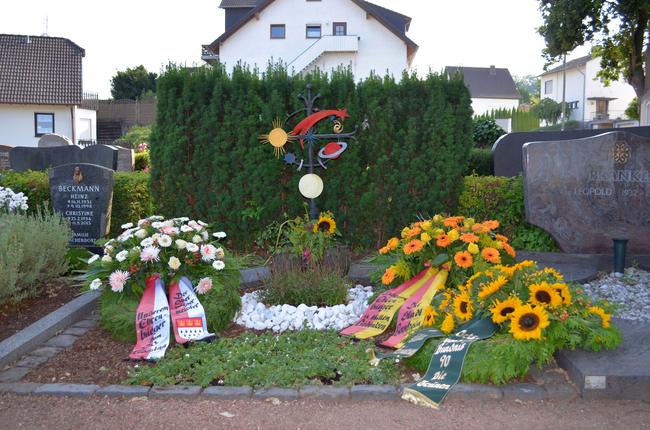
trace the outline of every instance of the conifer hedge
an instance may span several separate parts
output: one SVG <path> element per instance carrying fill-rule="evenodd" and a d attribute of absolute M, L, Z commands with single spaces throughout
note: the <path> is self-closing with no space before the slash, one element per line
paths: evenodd
<path fill-rule="evenodd" d="M 367 118 L 369 128 L 358 132 L 358 139 L 350 143 L 347 151 L 324 171 L 319 171 L 326 187 L 318 201 L 319 209 L 333 211 L 346 240 L 355 246 L 375 247 L 419 214 L 454 211 L 463 182 L 462 178 L 472 144 L 470 96 L 462 81 L 431 73 L 424 80 L 405 73 L 400 81 L 373 76 L 359 83 L 346 71 L 340 70 L 329 76 L 317 71 L 305 77 L 289 77 L 282 67 L 269 67 L 262 76 L 245 68 L 236 68 L 230 77 L 221 67 L 190 69 L 170 66 L 158 80 L 156 121 L 151 138 L 151 188 L 157 208 L 165 216 L 188 216 L 215 223 L 242 247 L 246 247 L 266 225 L 287 215 L 292 217 L 304 213 L 303 201 L 296 186 L 303 173 L 273 157 L 272 146 L 259 143 L 258 136 L 271 130 L 273 118 L 285 119 L 286 115 L 303 107 L 297 96 L 309 81 L 322 96 L 317 105 L 322 109 L 347 108 L 351 117 L 344 122 L 346 132 Z M 299 143 L 290 143 L 288 150 L 299 153 Z"/>

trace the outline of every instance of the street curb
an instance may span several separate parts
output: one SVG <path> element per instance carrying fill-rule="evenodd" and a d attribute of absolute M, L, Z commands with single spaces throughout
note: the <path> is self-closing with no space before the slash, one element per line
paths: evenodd
<path fill-rule="evenodd" d="M 99 296 L 99 292 L 92 292 L 81 295 L 12 336 L 0 342 L 0 368 L 16 360 L 42 345 L 57 333 L 83 318 L 94 309 L 97 300 Z"/>

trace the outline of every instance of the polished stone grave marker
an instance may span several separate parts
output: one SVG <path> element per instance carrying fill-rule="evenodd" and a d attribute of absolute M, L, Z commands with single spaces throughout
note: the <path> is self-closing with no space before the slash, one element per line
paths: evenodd
<path fill-rule="evenodd" d="M 15 171 L 35 170 L 40 171 L 49 168 L 70 163 L 88 163 L 102 166 L 113 170 L 117 170 L 118 157 L 118 150 L 112 146 L 106 145 L 92 145 L 83 149 L 75 145 L 63 146 L 42 148 L 26 147 L 14 147 L 10 153 L 10 158 L 11 168 Z"/>
<path fill-rule="evenodd" d="M 38 142 L 38 148 L 46 148 L 53 147 L 66 146 L 73 145 L 73 142 L 66 136 L 61 135 L 53 133 L 43 135 Z"/>
<path fill-rule="evenodd" d="M 11 167 L 9 159 L 9 153 L 13 147 L 14 146 L 4 145 L 0 145 L 0 170 L 7 170 Z"/>
<path fill-rule="evenodd" d="M 650 254 L 650 139 L 626 132 L 610 132 L 588 138 L 559 141 L 535 142 L 524 144 L 523 152 L 525 208 L 527 221 L 548 231 L 556 240 L 563 251 L 575 253 L 612 253 L 612 239 L 629 239 L 627 251 L 633 254 Z"/>
<path fill-rule="evenodd" d="M 73 233 L 73 237 L 70 242 L 70 246 L 94 247 L 95 241 L 104 237 L 108 234 L 110 227 L 111 212 L 113 189 L 113 170 L 97 165 L 81 163 L 74 163 L 55 167 L 49 171 L 49 184 L 53 209 L 69 220 Z"/>

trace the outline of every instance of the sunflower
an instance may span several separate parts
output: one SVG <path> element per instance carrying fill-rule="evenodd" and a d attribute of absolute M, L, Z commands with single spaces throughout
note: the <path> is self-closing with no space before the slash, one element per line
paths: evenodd
<path fill-rule="evenodd" d="M 444 296 L 444 298 L 440 303 L 438 307 L 439 310 L 442 310 L 446 308 L 449 304 L 451 300 L 451 294 L 449 290 L 445 290 L 443 294 Z"/>
<path fill-rule="evenodd" d="M 478 296 L 481 300 L 496 292 L 502 288 L 507 282 L 507 278 L 504 276 L 500 276 L 495 280 L 489 283 L 485 286 L 479 291 Z"/>
<path fill-rule="evenodd" d="M 563 300 L 559 293 L 551 286 L 547 282 L 542 282 L 538 284 L 533 284 L 529 285 L 530 297 L 530 302 L 537 305 L 549 305 L 553 307 L 561 305 Z"/>
<path fill-rule="evenodd" d="M 482 257 L 487 261 L 494 264 L 499 264 L 500 262 L 500 256 L 498 250 L 494 248 L 490 247 L 485 247 L 481 252 Z"/>
<path fill-rule="evenodd" d="M 511 257 L 515 257 L 516 255 L 516 253 L 513 247 L 504 241 L 503 244 L 503 248 Z"/>
<path fill-rule="evenodd" d="M 552 285 L 552 288 L 559 294 L 562 299 L 564 305 L 569 306 L 570 306 L 572 302 L 572 298 L 571 293 L 567 284 L 561 283 L 556 283 Z"/>
<path fill-rule="evenodd" d="M 452 332 L 455 327 L 455 322 L 453 317 L 451 314 L 447 313 L 440 327 L 440 329 L 443 333 L 447 334 Z"/>
<path fill-rule="evenodd" d="M 404 245 L 404 254 L 409 255 L 416 252 L 420 251 L 423 248 L 424 244 L 423 242 L 417 239 L 414 239 Z"/>
<path fill-rule="evenodd" d="M 460 236 L 461 241 L 465 242 L 466 243 L 474 243 L 479 241 L 479 237 L 471 233 L 465 233 Z"/>
<path fill-rule="evenodd" d="M 435 320 L 438 314 L 432 306 L 427 306 L 424 313 L 423 326 L 428 327 L 433 326 L 435 322 Z"/>
<path fill-rule="evenodd" d="M 516 268 L 515 266 L 498 266 L 498 269 L 508 277 L 512 277 Z"/>
<path fill-rule="evenodd" d="M 541 334 L 543 329 L 549 326 L 550 322 L 547 314 L 543 307 L 529 305 L 518 306 L 510 315 L 511 321 L 510 332 L 515 339 L 520 340 L 541 339 Z"/>
<path fill-rule="evenodd" d="M 313 233 L 322 232 L 331 235 L 335 233 L 336 229 L 336 223 L 332 217 L 325 215 L 321 215 L 318 220 L 313 227 Z"/>
<path fill-rule="evenodd" d="M 459 267 L 463 268 L 467 268 L 471 267 L 473 263 L 473 259 L 471 254 L 469 252 L 465 251 L 460 251 L 455 254 L 454 259 L 454 260 Z"/>
<path fill-rule="evenodd" d="M 467 291 L 465 291 L 455 297 L 453 302 L 454 308 L 454 313 L 457 318 L 462 321 L 466 321 L 472 318 L 473 312 L 473 306 L 471 300 Z"/>
<path fill-rule="evenodd" d="M 596 306 L 592 306 L 588 308 L 589 313 L 595 314 L 599 316 L 601 320 L 601 324 L 603 328 L 607 328 L 611 325 L 610 324 L 611 315 L 606 313 L 605 310 L 600 307 Z"/>
<path fill-rule="evenodd" d="M 492 313 L 492 321 L 498 324 L 505 322 L 512 314 L 516 309 L 523 305 L 520 299 L 516 297 L 510 297 L 503 301 L 496 300 L 490 308 L 490 312 Z"/>
<path fill-rule="evenodd" d="M 385 271 L 381 279 L 383 284 L 386 285 L 390 285 L 394 280 L 396 276 L 396 274 L 395 270 L 391 267 L 390 267 L 385 270 Z"/>
<path fill-rule="evenodd" d="M 450 238 L 445 234 L 441 234 L 436 237 L 436 245 L 440 247 L 447 247 L 451 242 Z"/>
<path fill-rule="evenodd" d="M 562 274 L 555 269 L 550 267 L 547 267 L 542 270 L 542 273 L 544 273 L 552 275 L 555 279 L 559 281 L 563 281 L 564 278 Z"/>

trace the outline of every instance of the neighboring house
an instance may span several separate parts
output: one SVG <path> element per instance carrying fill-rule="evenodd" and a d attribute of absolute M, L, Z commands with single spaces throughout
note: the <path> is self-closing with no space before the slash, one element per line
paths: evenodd
<path fill-rule="evenodd" d="M 49 133 L 55 133 L 67 136 L 76 144 L 81 140 L 92 140 L 96 138 L 96 114 L 94 110 L 81 108 L 83 99 L 82 74 L 82 60 L 85 54 L 85 50 L 66 38 L 0 34 L 0 144 L 19 146 L 37 146 L 40 136 Z"/>
<path fill-rule="evenodd" d="M 389 73 L 397 77 L 410 66 L 419 46 L 406 36 L 412 18 L 362 0 L 222 0 L 220 5 L 225 11 L 225 32 L 209 45 L 204 45 L 202 58 L 207 62 L 220 61 L 230 70 L 239 62 L 265 69 L 269 61 L 286 63 L 290 73 L 302 73 L 318 68 L 327 72 L 341 65 L 350 67 L 356 79 L 366 78 L 373 71 L 380 75 Z"/>
<path fill-rule="evenodd" d="M 597 74 L 600 70 L 600 58 L 589 55 L 566 62 L 566 78 L 565 101 L 572 110 L 569 119 L 581 122 L 585 128 L 609 128 L 639 125 L 635 120 L 629 120 L 625 115 L 625 111 L 631 101 L 636 96 L 633 88 L 623 80 L 613 81 L 607 87 L 597 78 Z M 541 82 L 540 99 L 549 98 L 562 103 L 563 89 L 563 73 L 564 67 L 560 65 L 540 75 Z"/>
<path fill-rule="evenodd" d="M 521 96 L 511 75 L 507 68 L 496 68 L 495 66 L 485 67 L 469 67 L 447 66 L 444 71 L 449 75 L 462 74 L 465 85 L 469 88 L 474 115 L 480 115 L 496 109 L 507 109 L 518 108 Z"/>

